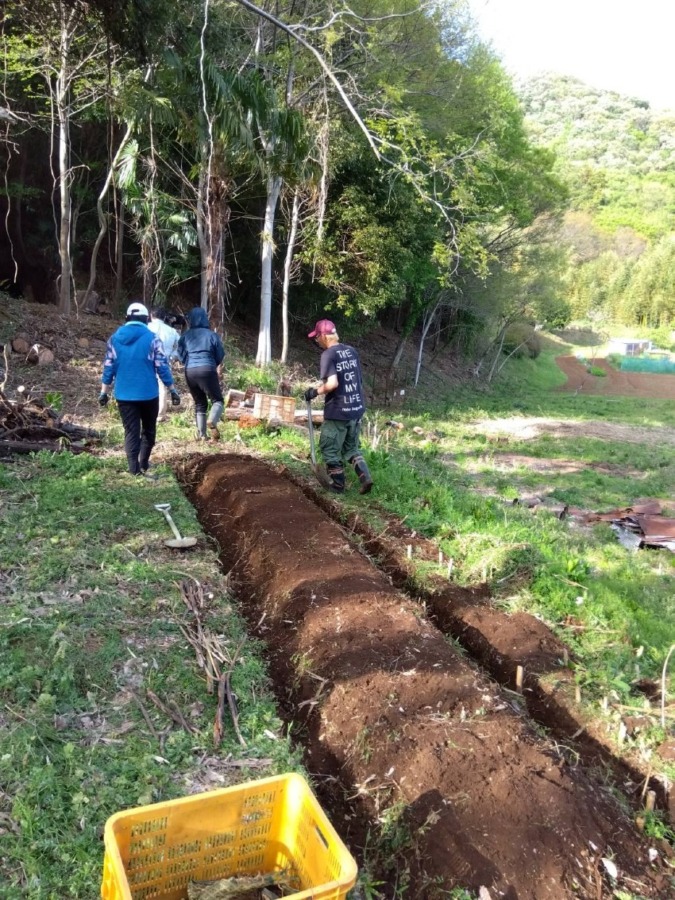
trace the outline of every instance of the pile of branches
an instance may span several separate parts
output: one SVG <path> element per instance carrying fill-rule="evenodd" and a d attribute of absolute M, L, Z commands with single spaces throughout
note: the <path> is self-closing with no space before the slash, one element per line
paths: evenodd
<path fill-rule="evenodd" d="M 15 453 L 29 453 L 44 450 L 55 452 L 66 450 L 76 454 L 87 450 L 100 439 L 100 433 L 64 420 L 62 414 L 20 390 L 16 400 L 11 400 L 0 389 L 0 456 L 9 456 Z"/>

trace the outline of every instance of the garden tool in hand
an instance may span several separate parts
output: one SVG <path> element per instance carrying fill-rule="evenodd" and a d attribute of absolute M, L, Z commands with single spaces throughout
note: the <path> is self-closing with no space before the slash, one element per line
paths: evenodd
<path fill-rule="evenodd" d="M 312 415 L 311 401 L 307 400 L 307 405 L 308 427 L 309 432 L 311 460 L 312 468 L 321 485 L 328 489 L 332 487 L 331 481 L 325 469 L 321 466 L 317 464 L 315 444 L 314 429 Z"/>

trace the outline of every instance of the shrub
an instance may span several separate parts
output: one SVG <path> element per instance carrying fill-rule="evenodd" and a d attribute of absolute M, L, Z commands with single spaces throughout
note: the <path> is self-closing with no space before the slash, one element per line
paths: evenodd
<path fill-rule="evenodd" d="M 541 339 L 539 335 L 532 326 L 524 322 L 515 323 L 509 327 L 506 333 L 503 345 L 503 352 L 507 355 L 512 355 L 517 358 L 528 357 L 535 360 L 540 354 L 542 349 Z"/>

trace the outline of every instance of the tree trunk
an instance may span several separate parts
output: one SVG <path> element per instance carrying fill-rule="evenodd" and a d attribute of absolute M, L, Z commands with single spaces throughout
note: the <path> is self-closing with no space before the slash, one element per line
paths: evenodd
<path fill-rule="evenodd" d="M 94 290 L 96 277 L 98 252 L 107 232 L 108 224 L 108 219 L 103 209 L 103 202 L 109 190 L 119 158 L 126 144 L 132 133 L 132 126 L 128 125 L 126 131 L 111 163 L 104 183 L 97 200 L 97 209 L 99 225 L 99 231 L 92 252 L 90 264 L 89 282 L 85 290 L 81 306 L 86 309 L 90 293 Z"/>
<path fill-rule="evenodd" d="M 488 383 L 490 383 L 495 373 L 496 365 L 502 351 L 503 346 L 508 325 L 504 325 L 498 338 L 499 341 L 499 345 L 492 364 L 487 380 Z"/>
<path fill-rule="evenodd" d="M 124 239 L 125 217 L 125 206 L 123 201 L 120 197 L 119 206 L 119 210 L 116 222 L 116 260 L 115 283 L 115 301 L 119 302 L 122 298 L 124 278 Z"/>
<path fill-rule="evenodd" d="M 274 227 L 276 208 L 282 184 L 282 176 L 270 175 L 267 181 L 267 198 L 262 239 L 261 294 L 260 319 L 258 345 L 256 360 L 256 365 L 260 367 L 268 365 L 271 361 L 271 321 L 272 299 L 272 268 L 274 253 Z"/>
<path fill-rule="evenodd" d="M 62 314 L 69 315 L 71 306 L 71 290 L 72 268 L 70 252 L 71 208 L 70 174 L 69 170 L 70 154 L 70 145 L 68 97 L 68 76 L 67 72 L 70 38 L 65 19 L 65 11 L 61 4 L 60 68 L 56 81 L 56 104 L 59 127 L 58 142 L 58 174 L 60 197 L 59 253 L 60 261 L 59 308 Z"/>
<path fill-rule="evenodd" d="M 197 196 L 197 205 L 196 226 L 198 242 L 200 253 L 200 306 L 208 312 L 208 294 L 207 271 L 208 247 L 206 232 L 206 195 L 207 171 L 202 167 L 199 173 Z"/>
<path fill-rule="evenodd" d="M 228 272 L 224 262 L 224 237 L 230 214 L 229 201 L 230 183 L 225 171 L 222 154 L 216 146 L 210 160 L 208 155 L 202 159 L 202 169 L 199 178 L 197 227 L 202 265 L 201 292 L 201 306 L 208 312 L 211 325 L 215 329 L 221 329 L 225 318 L 225 300 Z"/>
<path fill-rule="evenodd" d="M 425 311 L 423 318 L 422 332 L 419 345 L 414 382 L 415 388 L 418 384 L 419 378 L 421 370 L 424 346 L 426 338 L 440 304 L 440 301 L 437 301 L 431 310 Z"/>
<path fill-rule="evenodd" d="M 153 289 L 153 255 L 151 243 L 152 237 L 146 228 L 141 238 L 141 259 L 142 281 L 142 303 L 148 307 L 152 305 Z"/>
<path fill-rule="evenodd" d="M 291 224 L 284 266 L 284 274 L 282 296 L 282 348 L 280 359 L 281 363 L 286 363 L 287 359 L 289 338 L 288 319 L 288 305 L 291 270 L 298 227 L 300 204 L 298 187 L 294 192 L 291 220 Z"/>

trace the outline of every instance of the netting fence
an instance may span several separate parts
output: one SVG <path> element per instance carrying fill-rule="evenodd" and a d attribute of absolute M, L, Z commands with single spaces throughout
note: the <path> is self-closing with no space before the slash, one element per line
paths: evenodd
<path fill-rule="evenodd" d="M 620 361 L 620 370 L 624 371 L 640 373 L 663 374 L 675 374 L 675 360 L 667 357 L 622 357 Z"/>

